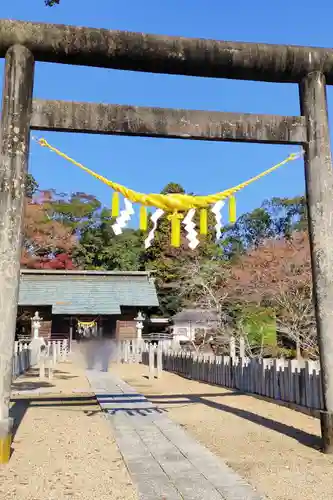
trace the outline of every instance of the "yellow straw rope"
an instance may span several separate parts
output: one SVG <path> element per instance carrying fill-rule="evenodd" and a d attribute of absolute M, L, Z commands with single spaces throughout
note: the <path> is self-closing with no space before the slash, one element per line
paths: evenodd
<path fill-rule="evenodd" d="M 80 326 L 87 327 L 91 327 L 96 326 L 96 321 L 88 322 L 78 321 L 78 325 Z"/>
<path fill-rule="evenodd" d="M 295 160 L 300 157 L 300 154 L 292 153 L 285 159 L 279 163 L 261 173 L 234 187 L 221 192 L 204 196 L 194 196 L 183 194 L 144 194 L 135 191 L 115 182 L 109 180 L 86 167 L 51 145 L 44 139 L 36 140 L 41 146 L 46 147 L 55 153 L 104 183 L 133 203 L 139 203 L 145 206 L 153 206 L 161 209 L 165 211 L 186 211 L 192 208 L 206 208 L 218 201 L 226 199 L 247 186 L 276 170 L 280 167 L 291 161 Z M 175 220 L 174 225 L 178 224 Z"/>

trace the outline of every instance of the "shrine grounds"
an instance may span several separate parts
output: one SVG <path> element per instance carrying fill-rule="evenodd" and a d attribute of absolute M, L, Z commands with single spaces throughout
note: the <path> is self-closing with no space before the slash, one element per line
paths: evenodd
<path fill-rule="evenodd" d="M 333 484 L 332 468 L 333 459 L 319 452 L 320 427 L 317 419 L 267 401 L 215 386 L 188 380 L 174 374 L 163 372 L 161 379 L 149 380 L 147 367 L 140 364 L 112 364 L 109 373 L 130 385 L 135 392 L 143 395 L 170 420 L 176 423 L 199 443 L 219 457 L 248 483 L 257 494 L 273 500 L 330 499 Z M 10 464 L 0 470 L 0 498 L 33 500 L 74 498 L 104 500 L 138 499 L 136 476 L 131 477 L 115 439 L 114 429 L 97 403 L 83 368 L 79 363 L 59 363 L 52 380 L 43 382 L 38 379 L 37 373 L 33 370 L 15 380 L 13 387 L 11 412 L 17 421 Z"/>

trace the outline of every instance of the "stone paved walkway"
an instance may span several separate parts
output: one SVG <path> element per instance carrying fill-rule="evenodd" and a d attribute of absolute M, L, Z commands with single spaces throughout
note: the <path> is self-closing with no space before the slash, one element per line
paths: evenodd
<path fill-rule="evenodd" d="M 220 459 L 193 439 L 178 425 L 170 420 L 163 411 L 155 406 L 133 388 L 113 374 L 87 370 L 87 377 L 100 405 L 105 412 L 113 427 L 116 441 L 132 477 L 138 488 L 140 500 L 262 500 L 262 497 L 255 493 L 249 485 Z"/>

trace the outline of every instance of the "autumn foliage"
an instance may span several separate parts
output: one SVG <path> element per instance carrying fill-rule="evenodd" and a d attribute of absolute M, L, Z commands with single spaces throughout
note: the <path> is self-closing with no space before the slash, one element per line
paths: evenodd
<path fill-rule="evenodd" d="M 237 260 L 232 268 L 232 276 L 230 284 L 235 292 L 252 301 L 273 298 L 277 293 L 286 292 L 289 288 L 299 287 L 311 281 L 311 269 L 308 233 L 295 231 L 289 238 L 282 237 L 266 239 L 256 247 L 241 255 Z"/>
<path fill-rule="evenodd" d="M 75 267 L 72 260 L 71 255 L 76 243 L 76 238 L 71 228 L 54 219 L 50 215 L 50 202 L 49 197 L 40 196 L 34 199 L 26 198 L 25 203 L 24 231 L 23 238 L 23 246 L 21 262 L 22 267 L 37 269 L 72 269 Z"/>

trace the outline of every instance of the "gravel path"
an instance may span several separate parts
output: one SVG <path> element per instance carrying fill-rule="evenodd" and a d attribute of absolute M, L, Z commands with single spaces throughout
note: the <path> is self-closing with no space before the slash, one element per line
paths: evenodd
<path fill-rule="evenodd" d="M 148 368 L 142 365 L 120 365 L 111 367 L 115 373 L 144 395 L 156 405 L 167 410 L 169 417 L 180 424 L 200 442 L 220 457 L 262 494 L 272 500 L 324 500 L 332 498 L 333 484 L 333 459 L 318 452 L 320 429 L 319 420 L 281 406 L 215 386 L 187 380 L 174 374 L 164 372 L 160 380 L 148 381 Z"/>
<path fill-rule="evenodd" d="M 22 500 L 51 500 L 55 499 L 106 500 L 135 500 L 137 495 L 112 434 L 112 428 L 94 401 L 89 398 L 90 387 L 83 371 L 73 365 L 62 363 L 48 387 L 47 382 L 40 384 L 33 372 L 28 376 L 15 380 L 15 390 L 31 389 L 38 390 L 42 389 L 43 394 L 27 394 L 15 399 L 12 408 L 13 413 L 22 419 L 14 439 L 13 447 L 14 451 L 10 463 L 0 469 L 0 498 Z M 82 394 L 75 394 L 73 390 L 79 390 Z"/>

